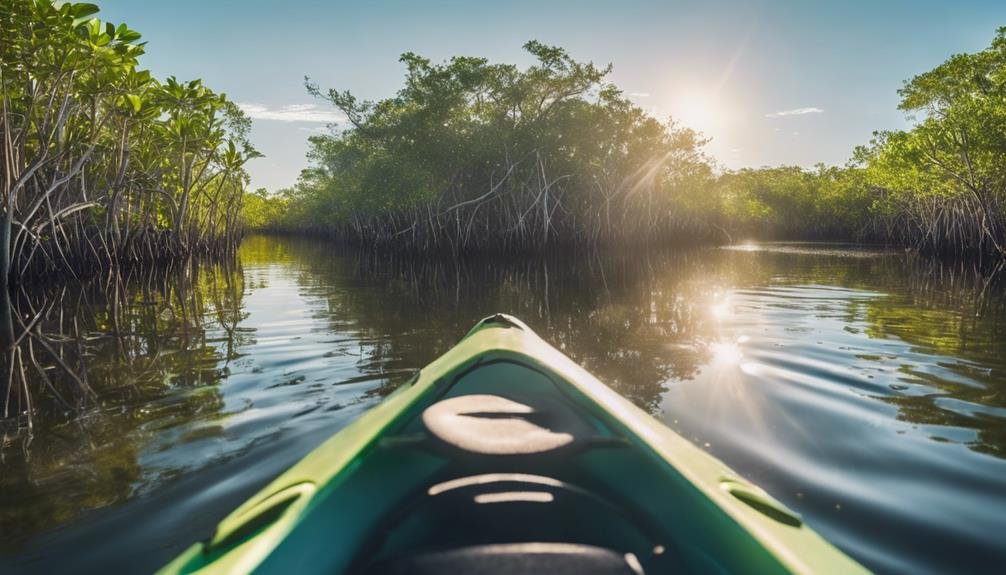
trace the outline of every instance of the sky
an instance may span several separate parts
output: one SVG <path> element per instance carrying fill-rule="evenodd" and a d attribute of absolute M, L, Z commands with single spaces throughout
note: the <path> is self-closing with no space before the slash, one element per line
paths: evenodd
<path fill-rule="evenodd" d="M 494 61 L 530 65 L 533 60 L 520 48 L 530 38 L 567 49 L 575 59 L 614 65 L 610 79 L 642 108 L 663 120 L 670 116 L 710 137 L 705 151 L 726 169 L 781 165 L 845 164 L 854 146 L 867 143 L 875 130 L 903 128 L 910 125 L 896 106 L 902 81 L 932 68 L 956 53 L 978 51 L 989 45 L 997 27 L 1006 25 L 1006 0 L 858 0 L 828 1 L 802 0 L 528 1 L 486 2 L 476 1 L 172 0 L 98 0 L 102 18 L 140 31 L 148 45 L 141 64 L 159 77 L 202 78 L 208 86 L 240 104 L 253 119 L 252 142 L 265 156 L 248 164 L 253 186 L 274 190 L 294 184 L 301 169 L 306 166 L 307 137 L 343 120 L 339 112 L 306 94 L 303 77 L 309 76 L 324 88 L 348 89 L 363 100 L 390 97 L 400 87 L 405 71 L 397 56 L 409 50 L 438 62 L 456 55 L 481 56 Z"/>

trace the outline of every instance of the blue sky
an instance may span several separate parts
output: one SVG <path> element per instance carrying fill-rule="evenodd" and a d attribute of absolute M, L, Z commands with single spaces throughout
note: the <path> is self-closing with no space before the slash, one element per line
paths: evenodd
<path fill-rule="evenodd" d="M 855 145 L 866 143 L 874 130 L 905 127 L 896 92 L 905 79 L 934 67 L 952 54 L 986 48 L 998 26 L 1006 25 L 1006 0 L 939 1 L 895 0 L 817 2 L 809 0 L 552 1 L 465 2 L 457 1 L 358 1 L 174 0 L 170 3 L 129 0 L 98 0 L 104 19 L 127 23 L 149 42 L 143 64 L 160 77 L 203 78 L 208 85 L 242 104 L 254 119 L 252 141 L 267 156 L 249 165 L 254 187 L 276 188 L 291 185 L 306 162 L 307 137 L 340 116 L 304 93 L 303 78 L 307 74 L 324 86 L 351 90 L 364 99 L 392 96 L 404 75 L 397 55 L 409 50 L 438 61 L 454 55 L 484 56 L 494 61 L 531 63 L 520 47 L 529 38 L 564 47 L 577 59 L 614 64 L 612 80 L 642 107 L 661 117 L 672 115 L 712 137 L 706 150 L 726 168 L 787 164 L 844 163 Z"/>

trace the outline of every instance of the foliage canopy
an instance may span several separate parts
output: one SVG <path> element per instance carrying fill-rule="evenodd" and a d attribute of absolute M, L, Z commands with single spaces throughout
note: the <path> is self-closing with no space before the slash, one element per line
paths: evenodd
<path fill-rule="evenodd" d="M 658 122 L 626 99 L 606 78 L 611 68 L 574 60 L 565 50 L 532 41 L 523 46 L 537 61 L 525 70 L 510 64 L 493 64 L 483 58 L 456 57 L 438 65 L 410 52 L 400 57 L 406 68 L 405 83 L 394 97 L 375 102 L 361 101 L 348 91 L 326 90 L 308 81 L 308 92 L 331 103 L 346 115 L 349 127 L 311 138 L 310 165 L 296 188 L 285 193 L 290 208 L 281 226 L 328 231 L 354 240 L 429 248 L 486 248 L 519 249 L 557 242 L 628 240 L 654 234 L 710 233 L 692 214 L 703 199 L 694 196 L 711 179 L 711 167 L 701 152 L 702 138 L 692 130 Z"/>
<path fill-rule="evenodd" d="M 55 3 L 49 0 L 0 0 L 0 135 L 4 140 L 3 174 L 0 180 L 0 284 L 7 285 L 26 275 L 54 272 L 73 273 L 117 261 L 154 259 L 213 249 L 236 240 L 242 193 L 248 179 L 243 164 L 257 154 L 247 141 L 250 122 L 223 94 L 217 94 L 197 80 L 182 82 L 172 77 L 160 82 L 138 66 L 146 47 L 137 31 L 97 19 L 98 6 L 88 3 Z"/>

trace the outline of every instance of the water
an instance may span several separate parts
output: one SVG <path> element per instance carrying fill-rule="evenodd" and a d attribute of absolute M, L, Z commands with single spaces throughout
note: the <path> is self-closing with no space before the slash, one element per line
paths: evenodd
<path fill-rule="evenodd" d="M 40 376 L 28 376 L 36 412 L 30 433 L 8 421 L 0 454 L 0 572 L 153 571 L 196 539 L 207 536 L 223 515 L 331 434 L 343 427 L 460 338 L 477 319 L 496 311 L 512 312 L 607 383 L 798 511 L 824 536 L 878 572 L 998 572 L 1006 559 L 1006 297 L 998 284 L 962 267 L 932 264 L 897 253 L 844 247 L 787 244 L 665 253 L 528 258 L 510 262 L 413 260 L 344 251 L 317 241 L 251 238 L 243 245 L 238 262 L 100 279 L 83 286 L 51 286 L 15 297 L 22 315 L 55 305 L 40 330 L 66 367 L 62 368 L 37 341 L 31 349 L 51 384 L 69 405 L 85 405 L 80 417 L 57 401 Z M 67 371 L 95 390 L 84 394 Z"/>

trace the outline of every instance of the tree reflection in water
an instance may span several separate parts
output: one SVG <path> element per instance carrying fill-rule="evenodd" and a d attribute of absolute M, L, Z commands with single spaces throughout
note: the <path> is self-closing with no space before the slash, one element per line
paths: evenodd
<path fill-rule="evenodd" d="M 180 524 L 194 509 L 168 488 L 182 478 L 215 493 L 213 501 L 239 499 L 354 418 L 458 340 L 479 318 L 498 311 L 512 313 L 629 399 L 691 437 L 715 436 L 714 450 L 743 472 L 761 474 L 771 488 L 774 472 L 785 474 L 784 461 L 767 466 L 763 453 L 796 454 L 819 466 L 818 473 L 842 473 L 842 451 L 828 452 L 827 421 L 861 431 L 856 440 L 869 443 L 870 437 L 835 398 L 852 389 L 855 404 L 874 418 L 917 427 L 931 445 L 956 444 L 965 450 L 1003 458 L 1006 448 L 1006 312 L 1000 275 L 893 254 L 832 247 L 786 246 L 723 250 L 556 254 L 505 260 L 419 258 L 340 248 L 319 241 L 254 237 L 245 240 L 238 261 L 188 264 L 154 272 L 131 271 L 78 284 L 54 284 L 15 291 L 0 309 L 0 329 L 7 341 L 3 366 L 8 382 L 0 483 L 0 525 L 8 552 L 20 548 L 27 538 L 66 523 L 89 509 L 122 506 L 124 516 L 153 513 L 180 532 L 171 540 L 137 527 L 128 535 L 164 555 L 187 544 Z M 779 475 L 779 497 L 809 514 L 851 550 L 867 545 L 841 535 L 861 527 L 855 518 L 830 520 L 807 501 L 786 498 L 791 485 Z M 792 437 L 757 435 L 744 422 L 760 419 L 769 427 L 802 430 Z M 113 549 L 94 549 L 94 565 L 104 565 Z M 143 494 L 164 496 L 164 502 L 128 504 Z M 762 451 L 745 452 L 744 442 L 758 437 Z M 80 546 L 71 528 L 65 546 Z M 147 557 L 152 570 L 163 557 Z M 209 529 L 216 517 L 200 518 Z"/>

